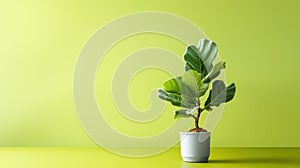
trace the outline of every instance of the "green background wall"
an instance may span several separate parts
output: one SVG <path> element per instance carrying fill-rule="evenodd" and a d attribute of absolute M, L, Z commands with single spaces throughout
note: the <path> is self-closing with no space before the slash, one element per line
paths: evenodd
<path fill-rule="evenodd" d="M 236 82 L 238 88 L 236 97 L 234 101 L 226 105 L 221 121 L 213 134 L 212 146 L 300 146 L 299 125 L 300 114 L 298 108 L 300 88 L 300 56 L 299 46 L 300 42 L 300 1 L 294 0 L 270 0 L 266 1 L 256 0 L 249 1 L 235 0 L 214 1 L 200 0 L 178 1 L 169 0 L 135 1 L 70 1 L 66 0 L 24 1 L 0 1 L 0 146 L 95 146 L 83 131 L 76 116 L 72 96 L 72 79 L 76 61 L 80 51 L 84 44 L 95 31 L 110 21 L 124 15 L 145 11 L 160 11 L 172 13 L 186 18 L 202 29 L 212 40 L 216 41 L 220 49 L 220 56 L 228 62 L 226 72 L 228 82 Z M 184 51 L 184 45 L 178 44 L 174 40 L 155 35 L 151 36 L 145 34 L 143 37 L 139 36 L 128 39 L 125 50 L 131 51 L 157 42 L 157 46 L 168 48 L 181 55 Z M 136 82 L 158 72 L 147 71 L 143 76 L 137 77 Z M 142 108 L 147 108 L 149 101 L 137 101 L 137 107 Z M 133 88 L 131 92 L 133 102 L 137 98 L 143 100 L 141 95 L 135 93 Z M 161 130 L 157 127 L 146 128 L 145 132 L 154 133 Z M 123 124 L 123 130 L 137 131 Z M 172 112 L 169 112 L 168 117 L 172 118 Z M 152 84 L 148 84 L 146 88 L 151 88 Z M 161 80 L 153 85 L 161 84 Z M 160 79 L 168 78 L 162 75 Z"/>

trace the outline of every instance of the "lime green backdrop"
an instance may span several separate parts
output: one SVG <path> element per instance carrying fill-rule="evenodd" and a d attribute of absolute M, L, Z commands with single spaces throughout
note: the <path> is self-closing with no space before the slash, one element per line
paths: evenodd
<path fill-rule="evenodd" d="M 189 20 L 199 27 L 213 40 L 219 45 L 221 58 L 227 61 L 228 68 L 226 70 L 227 82 L 235 82 L 237 86 L 237 94 L 234 100 L 225 106 L 223 116 L 218 126 L 214 131 L 212 141 L 212 146 L 289 146 L 300 146 L 299 125 L 300 114 L 298 107 L 300 88 L 300 52 L 299 48 L 300 40 L 300 1 L 294 0 L 271 0 L 267 1 L 257 0 L 248 1 L 236 0 L 213 1 L 203 0 L 177 1 L 171 0 L 163 1 L 159 0 L 145 1 L 73 1 L 66 0 L 24 1 L 0 1 L 0 75 L 1 79 L 0 88 L 0 146 L 91 146 L 95 145 L 83 131 L 76 116 L 72 96 L 72 79 L 76 61 L 80 51 L 84 44 L 95 31 L 110 21 L 124 15 L 136 12 L 151 11 L 161 11 L 176 14 Z M 165 48 L 179 55 L 184 52 L 184 45 L 169 37 L 152 34 L 145 34 L 129 38 L 113 48 L 107 55 L 108 64 L 103 63 L 103 71 L 115 62 L 113 55 L 126 54 L 141 48 L 149 46 Z M 137 108 L 142 109 L 149 107 L 148 92 L 151 88 L 159 87 L 169 76 L 154 70 L 149 70 L 138 74 L 133 80 L 129 88 L 129 93 L 131 100 Z M 143 126 L 144 130 L 142 136 L 156 134 L 173 121 L 171 110 L 165 112 L 160 123 L 152 126 Z M 136 135 L 139 129 L 137 125 L 123 124 L 122 120 L 106 114 L 108 120 L 123 132 Z M 156 76 L 157 80 L 146 84 L 142 81 L 150 76 Z M 96 84 L 100 81 L 97 77 Z M 96 87 L 96 91 L 102 89 Z"/>

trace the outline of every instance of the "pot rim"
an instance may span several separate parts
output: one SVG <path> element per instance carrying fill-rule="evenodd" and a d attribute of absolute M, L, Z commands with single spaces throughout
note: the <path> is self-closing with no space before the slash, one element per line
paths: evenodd
<path fill-rule="evenodd" d="M 180 135 L 188 135 L 201 134 L 209 134 L 212 132 L 179 132 Z"/>

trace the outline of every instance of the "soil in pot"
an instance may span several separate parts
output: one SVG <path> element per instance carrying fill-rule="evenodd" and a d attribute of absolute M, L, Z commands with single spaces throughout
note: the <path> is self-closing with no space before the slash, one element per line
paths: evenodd
<path fill-rule="evenodd" d="M 192 129 L 191 129 L 187 132 L 206 132 L 208 131 L 202 128 L 194 128 Z"/>

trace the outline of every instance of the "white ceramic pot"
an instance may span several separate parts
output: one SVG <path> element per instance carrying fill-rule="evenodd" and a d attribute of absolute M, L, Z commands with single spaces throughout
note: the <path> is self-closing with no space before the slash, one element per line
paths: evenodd
<path fill-rule="evenodd" d="M 210 154 L 210 132 L 180 132 L 180 137 L 181 143 L 180 141 L 181 149 L 181 155 L 184 161 L 189 162 L 207 162 Z"/>

